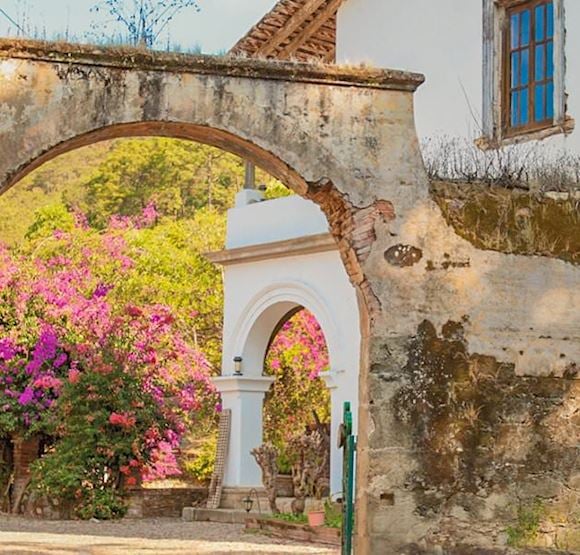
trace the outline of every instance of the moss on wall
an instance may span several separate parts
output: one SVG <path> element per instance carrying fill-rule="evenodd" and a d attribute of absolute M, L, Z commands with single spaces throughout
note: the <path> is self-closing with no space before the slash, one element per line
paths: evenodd
<path fill-rule="evenodd" d="M 492 187 L 479 185 L 433 182 L 431 189 L 432 196 L 441 209 L 448 223 L 455 229 L 456 233 L 477 247 L 511 254 L 536 255 L 558 258 L 576 264 L 580 264 L 580 197 L 566 194 L 554 197 L 498 187 Z"/>
<path fill-rule="evenodd" d="M 407 486 L 415 495 L 418 515 L 441 522 L 447 518 L 470 522 L 464 533 L 456 522 L 449 526 L 456 540 L 466 540 L 461 534 L 483 534 L 495 528 L 498 544 L 507 540 L 499 538 L 510 526 L 515 529 L 521 504 L 538 499 L 546 501 L 546 515 L 551 514 L 549 508 L 563 504 L 571 507 L 569 518 L 561 520 L 558 534 L 571 536 L 577 526 L 577 493 L 571 501 L 572 482 L 578 479 L 578 431 L 580 427 L 579 399 L 580 385 L 575 368 L 570 368 L 569 379 L 548 377 L 521 377 L 516 375 L 512 365 L 499 362 L 492 357 L 469 353 L 464 336 L 464 322 L 450 322 L 443 327 L 441 337 L 429 321 L 421 324 L 411 345 L 405 373 L 406 382 L 394 400 L 395 415 L 400 422 L 410 427 L 415 443 L 418 467 L 408 477 Z M 446 535 L 435 527 L 434 535 Z M 443 544 L 450 538 L 437 538 Z"/>

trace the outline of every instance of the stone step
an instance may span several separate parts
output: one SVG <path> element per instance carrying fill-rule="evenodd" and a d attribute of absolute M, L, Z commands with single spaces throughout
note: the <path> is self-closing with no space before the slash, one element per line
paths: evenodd
<path fill-rule="evenodd" d="M 245 524 L 246 517 L 252 517 L 267 516 L 271 513 L 266 500 L 264 504 L 260 498 L 260 511 L 255 502 L 252 509 L 248 514 L 245 510 L 228 508 L 208 509 L 204 507 L 185 507 L 182 511 L 182 520 L 186 522 L 203 521 L 234 524 Z M 278 498 L 277 503 L 278 509 L 283 513 L 291 513 L 291 503 L 294 498 Z M 313 499 L 306 499 L 306 513 L 311 510 L 317 510 L 321 508 L 321 502 Z"/>
<path fill-rule="evenodd" d="M 244 511 L 227 509 L 213 509 L 189 507 L 185 507 L 182 512 L 182 520 L 185 522 L 214 522 L 228 524 L 245 524 L 245 521 L 249 514 Z M 257 516 L 257 512 L 251 512 L 251 516 Z"/>

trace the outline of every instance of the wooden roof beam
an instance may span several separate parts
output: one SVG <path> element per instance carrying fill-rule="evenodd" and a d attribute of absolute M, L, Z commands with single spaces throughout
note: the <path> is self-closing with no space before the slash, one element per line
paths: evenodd
<path fill-rule="evenodd" d="M 335 14 L 343 0 L 329 0 L 326 5 L 307 26 L 303 29 L 301 33 L 279 52 L 279 57 L 283 59 L 292 57 L 305 41 L 306 41 L 311 37 Z"/>
<path fill-rule="evenodd" d="M 256 56 L 266 56 L 271 54 L 285 41 L 293 34 L 301 28 L 305 22 L 309 18 L 327 1 L 325 0 L 307 0 L 304 5 L 300 8 L 271 40 L 256 52 Z M 304 36 L 301 32 L 300 37 Z M 334 4 L 333 0 L 330 2 Z"/>

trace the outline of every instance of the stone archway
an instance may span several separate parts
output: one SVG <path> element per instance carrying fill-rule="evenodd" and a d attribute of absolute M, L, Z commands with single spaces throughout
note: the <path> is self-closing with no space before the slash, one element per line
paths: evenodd
<path fill-rule="evenodd" d="M 346 272 L 357 292 L 360 317 L 359 435 L 357 465 L 357 553 L 432 552 L 468 552 L 462 545 L 501 547 L 501 535 L 488 533 L 510 524 L 497 500 L 516 503 L 524 490 L 531 493 L 538 477 L 563 495 L 576 483 L 577 437 L 577 369 L 580 358 L 580 273 L 574 262 L 559 259 L 539 244 L 530 251 L 508 251 L 492 242 L 480 243 L 469 233 L 459 238 L 462 222 L 449 222 L 429 194 L 429 182 L 422 163 L 413 118 L 413 93 L 423 80 L 422 76 L 397 71 L 199 57 L 54 44 L 0 40 L 0 194 L 41 163 L 67 150 L 107 138 L 153 134 L 199 140 L 238 154 L 278 177 L 299 194 L 317 203 L 325 214 Z M 494 419 L 482 422 L 472 417 L 479 407 L 469 405 L 470 420 L 452 401 L 454 371 L 463 376 L 465 360 L 477 379 L 484 360 L 492 377 L 500 370 L 510 385 L 524 392 L 525 403 L 514 405 L 501 381 L 488 384 L 517 422 L 532 422 L 510 430 Z M 513 468 L 510 452 L 493 447 L 520 443 L 531 453 L 551 453 L 552 462 L 538 474 L 533 463 L 505 476 L 497 468 Z M 448 437 L 432 406 L 460 410 L 453 415 L 488 431 L 469 440 Z M 479 401 L 497 406 L 496 400 L 476 379 L 472 384 Z M 441 459 L 439 445 L 457 445 L 448 458 Z M 526 440 L 541 428 L 548 431 L 536 443 Z M 432 461 L 450 463 L 439 473 Z M 481 442 L 491 429 L 495 443 Z M 486 491 L 479 479 L 488 475 Z M 572 245 L 576 229 L 566 239 Z"/>
<path fill-rule="evenodd" d="M 395 286 L 404 288 L 404 277 L 392 275 L 384 261 L 384 252 L 402 240 L 413 241 L 428 225 L 428 182 L 422 164 L 413 121 L 413 93 L 423 80 L 422 76 L 399 71 L 282 64 L 250 60 L 203 58 L 55 44 L 0 41 L 0 194 L 32 170 L 53 157 L 80 146 L 115 137 L 158 135 L 196 140 L 231 151 L 262 167 L 301 195 L 315 201 L 325 213 L 350 280 L 357 287 L 361 318 L 360 413 L 361 438 L 359 443 L 358 498 L 360 552 L 370 551 L 376 535 L 379 546 L 385 541 L 376 519 L 386 513 L 379 503 L 384 489 L 402 488 L 402 478 L 388 479 L 378 487 L 373 480 L 384 471 L 374 467 L 375 455 L 383 450 L 383 418 L 375 402 L 385 391 L 368 369 L 396 366 L 384 352 L 387 329 L 390 342 L 403 342 L 414 332 L 412 317 L 397 325 L 398 309 L 407 306 L 400 294 L 389 297 L 384 293 L 385 277 L 394 278 Z M 405 225 L 410 214 L 416 214 L 421 225 L 409 228 Z M 423 218 L 416 210 L 423 205 Z"/>

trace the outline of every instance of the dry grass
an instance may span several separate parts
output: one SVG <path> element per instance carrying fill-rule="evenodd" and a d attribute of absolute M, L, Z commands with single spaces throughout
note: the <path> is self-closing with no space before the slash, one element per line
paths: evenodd
<path fill-rule="evenodd" d="M 580 191 L 580 155 L 551 147 L 543 143 L 532 143 L 513 145 L 497 150 L 482 151 L 471 140 L 460 138 L 440 137 L 423 141 L 422 149 L 426 170 L 432 180 L 483 184 L 491 186 L 498 185 L 503 187 L 541 192 L 555 191 L 560 192 Z"/>

